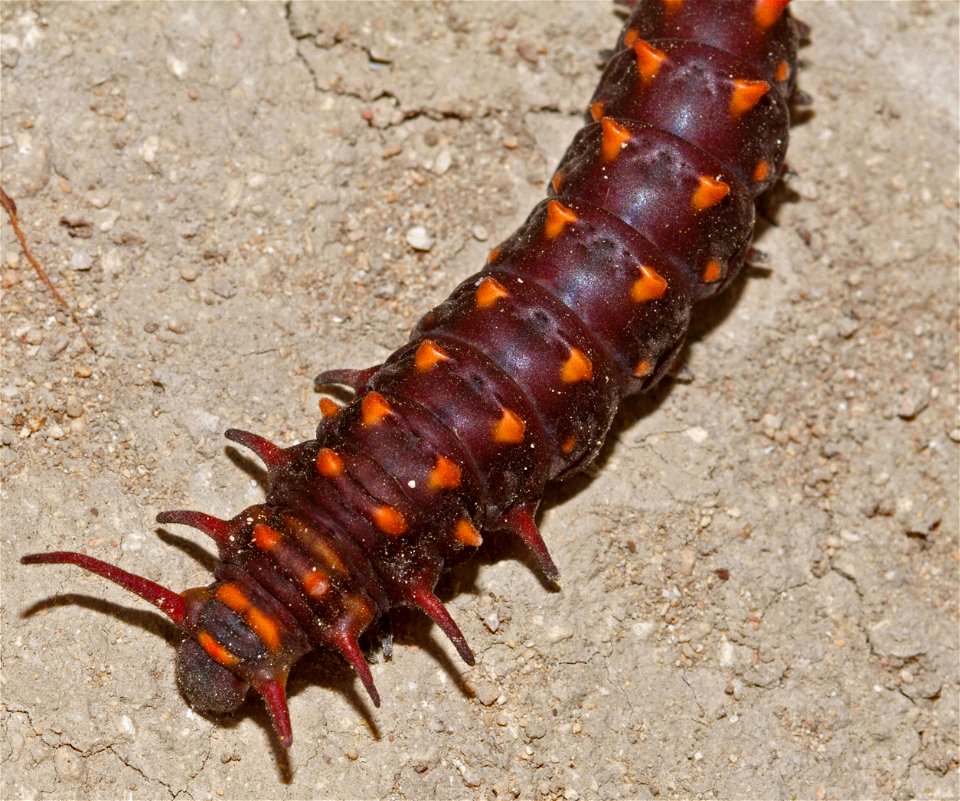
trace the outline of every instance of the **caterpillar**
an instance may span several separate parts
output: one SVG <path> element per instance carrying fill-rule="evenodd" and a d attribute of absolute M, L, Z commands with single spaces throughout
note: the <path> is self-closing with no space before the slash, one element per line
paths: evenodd
<path fill-rule="evenodd" d="M 397 605 L 421 609 L 447 635 L 465 662 L 475 661 L 470 646 L 433 590 L 444 569 L 475 552 L 486 534 L 510 531 L 524 542 L 548 579 L 560 575 L 534 522 L 546 482 L 572 475 L 593 461 L 623 397 L 648 390 L 668 373 L 679 351 L 696 302 L 719 293 L 736 278 L 751 245 L 756 199 L 782 175 L 789 126 L 788 99 L 796 86 L 798 27 L 782 0 L 647 0 L 633 10 L 588 107 L 590 121 L 577 135 L 551 179 L 547 196 L 515 234 L 491 252 L 486 266 L 419 322 L 407 343 L 379 366 L 324 371 L 317 384 L 346 384 L 358 397 L 343 408 L 325 397 L 316 438 L 285 449 L 247 431 L 229 430 L 226 438 L 251 449 L 266 465 L 271 485 L 264 501 L 225 521 L 193 510 L 161 513 L 158 523 L 190 525 L 213 538 L 220 558 L 212 584 L 180 593 L 82 553 L 56 552 L 25 556 L 24 564 L 72 564 L 114 582 L 160 608 L 186 635 L 177 650 L 177 680 L 191 707 L 225 715 L 239 707 L 251 688 L 264 699 L 281 745 L 290 747 L 293 736 L 285 689 L 291 666 L 315 647 L 335 649 L 353 667 L 376 707 L 381 701 L 358 639 Z"/>

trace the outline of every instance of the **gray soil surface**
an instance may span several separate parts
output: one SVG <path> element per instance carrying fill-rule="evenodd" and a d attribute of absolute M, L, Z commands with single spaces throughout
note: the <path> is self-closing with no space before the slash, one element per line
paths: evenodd
<path fill-rule="evenodd" d="M 725 297 L 699 309 L 685 356 L 687 375 L 627 404 L 595 470 L 549 492 L 541 526 L 563 575 L 562 591 L 549 587 L 511 543 L 496 543 L 445 580 L 443 594 L 479 656 L 476 668 L 465 668 L 439 632 L 413 615 L 398 615 L 393 661 L 372 666 L 385 706 L 374 711 L 346 666 L 328 654 L 299 665 L 290 684 L 295 745 L 285 758 L 256 699 L 219 724 L 188 710 L 172 673 L 176 632 L 154 609 L 74 567 L 20 567 L 23 553 L 76 548 L 180 589 L 209 582 L 211 544 L 187 528 L 160 534 L 152 518 L 161 509 L 196 508 L 226 517 L 263 496 L 257 472 L 220 437 L 226 427 L 250 428 L 286 445 L 310 436 L 319 414 L 310 378 L 324 367 L 372 365 L 404 341 L 407 330 L 525 218 L 576 128 L 620 24 L 610 4 L 121 4 L 4 2 L 2 13 L 2 184 L 16 200 L 33 249 L 80 316 L 96 353 L 36 278 L 2 220 L 3 353 L 2 396 L 2 798 L 811 798 L 958 798 L 958 783 L 958 4 L 949 2 L 794 3 L 813 30 L 800 81 L 816 102 L 793 129 L 789 163 L 797 172 L 757 235 L 769 269 L 751 271 Z"/>

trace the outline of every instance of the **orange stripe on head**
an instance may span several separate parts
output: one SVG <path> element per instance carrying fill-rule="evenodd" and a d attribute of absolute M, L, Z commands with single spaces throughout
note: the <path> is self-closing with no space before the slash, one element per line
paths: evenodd
<path fill-rule="evenodd" d="M 509 297 L 509 293 L 503 285 L 492 277 L 485 277 L 477 287 L 475 294 L 475 302 L 477 307 L 483 309 L 488 309 L 495 305 L 497 301 L 503 298 Z"/>
<path fill-rule="evenodd" d="M 453 489 L 459 487 L 461 483 L 461 470 L 459 466 L 447 457 L 440 455 L 437 459 L 435 467 L 430 471 L 428 479 L 428 485 L 431 490 L 446 489 Z"/>
<path fill-rule="evenodd" d="M 480 533 L 470 521 L 465 518 L 460 520 L 455 524 L 454 531 L 454 537 L 462 544 L 469 547 L 478 547 L 483 542 Z"/>
<path fill-rule="evenodd" d="M 634 283 L 631 288 L 631 299 L 636 303 L 643 303 L 658 299 L 664 295 L 667 289 L 667 281 L 652 268 L 641 264 L 638 269 L 641 275 Z"/>
<path fill-rule="evenodd" d="M 342 457 L 333 450 L 329 448 L 323 448 L 318 451 L 316 459 L 316 469 L 319 474 L 327 478 L 334 478 L 339 476 L 343 473 L 344 465 Z"/>
<path fill-rule="evenodd" d="M 722 181 L 703 174 L 699 179 L 699 183 L 691 198 L 691 205 L 695 211 L 703 211 L 720 203 L 730 193 L 730 186 Z"/>
<path fill-rule="evenodd" d="M 761 31 L 765 31 L 774 25 L 779 19 L 789 3 L 789 0 L 756 0 L 756 4 L 754 10 L 754 18 L 756 25 Z"/>
<path fill-rule="evenodd" d="M 371 512 L 371 516 L 375 524 L 382 532 L 391 536 L 400 536 L 407 532 L 408 527 L 406 521 L 401 513 L 393 507 L 387 506 L 377 506 Z"/>
<path fill-rule="evenodd" d="M 633 136 L 629 129 L 619 124 L 610 117 L 603 117 L 601 121 L 602 131 L 600 150 L 602 162 L 613 162 Z"/>
<path fill-rule="evenodd" d="M 573 210 L 555 200 L 548 201 L 546 212 L 546 217 L 544 225 L 544 235 L 546 239 L 552 240 L 559 236 L 566 226 L 576 222 L 578 218 Z"/>
<path fill-rule="evenodd" d="M 391 409 L 387 401 L 381 393 L 375 391 L 371 391 L 364 396 L 361 402 L 361 414 L 362 422 L 365 427 L 371 427 L 379 423 L 386 417 L 391 414 Z"/>
<path fill-rule="evenodd" d="M 523 441 L 525 432 L 525 422 L 516 413 L 509 409 L 504 409 L 501 418 L 494 424 L 493 431 L 493 437 L 495 442 L 506 444 L 517 444 Z"/>
<path fill-rule="evenodd" d="M 439 346 L 431 340 L 425 340 L 418 346 L 415 356 L 415 366 L 418 372 L 427 372 L 441 362 L 449 360 L 448 354 Z"/>
<path fill-rule="evenodd" d="M 663 65 L 669 60 L 666 53 L 654 47 L 641 39 L 637 39 L 632 46 L 636 56 L 637 69 L 641 84 L 646 85 L 656 77 Z"/>
<path fill-rule="evenodd" d="M 256 546 L 259 550 L 270 551 L 281 541 L 281 535 L 269 526 L 263 523 L 257 523 L 253 529 L 253 539 Z"/>
<path fill-rule="evenodd" d="M 276 652 L 281 644 L 281 636 L 277 622 L 269 615 L 256 607 L 251 607 L 245 615 L 245 621 L 270 651 Z"/>
<path fill-rule="evenodd" d="M 742 79 L 735 79 L 728 106 L 731 116 L 736 119 L 753 109 L 770 90 L 770 84 L 762 80 L 757 81 Z"/>
<path fill-rule="evenodd" d="M 205 630 L 201 630 L 195 636 L 197 641 L 208 655 L 216 662 L 221 665 L 228 668 L 237 664 L 239 659 L 222 646 Z"/>
<path fill-rule="evenodd" d="M 583 352 L 576 348 L 572 348 L 567 359 L 563 364 L 560 371 L 560 378 L 563 383 L 570 384 L 590 380 L 593 375 L 592 362 Z"/>
<path fill-rule="evenodd" d="M 230 583 L 220 585 L 216 592 L 216 598 L 222 603 L 234 612 L 243 613 L 250 605 L 250 601 L 240 588 L 235 584 Z"/>

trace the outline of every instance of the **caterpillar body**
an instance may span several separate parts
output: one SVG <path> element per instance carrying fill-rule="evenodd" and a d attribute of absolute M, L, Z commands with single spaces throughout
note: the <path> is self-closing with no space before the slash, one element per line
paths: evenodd
<path fill-rule="evenodd" d="M 470 646 L 433 590 L 445 567 L 473 553 L 487 533 L 511 531 L 528 546 L 545 575 L 555 580 L 559 573 L 533 521 L 546 483 L 582 470 L 595 457 L 622 398 L 649 389 L 669 371 L 684 338 L 694 304 L 724 289 L 737 276 L 751 245 L 756 199 L 782 175 L 789 125 L 788 101 L 795 90 L 799 28 L 783 0 L 644 0 L 633 10 L 588 107 L 590 122 L 577 134 L 550 181 L 548 194 L 514 235 L 490 253 L 487 265 L 420 321 L 407 344 L 374 368 L 329 370 L 317 377 L 317 385 L 344 384 L 356 391 L 356 399 L 344 407 L 324 398 L 316 438 L 284 449 L 249 431 L 229 430 L 226 437 L 253 450 L 268 468 L 270 487 L 264 501 L 225 521 L 194 510 L 158 514 L 158 523 L 192 525 L 215 540 L 220 560 L 211 585 L 179 593 L 87 555 L 68 551 L 28 555 L 24 564 L 75 564 L 133 592 L 161 609 L 185 634 L 177 653 L 177 679 L 192 708 L 221 715 L 236 710 L 251 687 L 265 700 L 280 742 L 289 748 L 293 737 L 285 689 L 290 668 L 313 648 L 334 648 L 352 665 L 377 707 L 381 701 L 357 639 L 396 605 L 421 609 L 444 631 L 468 665 L 475 661 Z"/>

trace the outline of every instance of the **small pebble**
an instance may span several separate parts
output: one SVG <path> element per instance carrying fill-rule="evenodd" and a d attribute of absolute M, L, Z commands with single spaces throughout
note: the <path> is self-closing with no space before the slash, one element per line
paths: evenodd
<path fill-rule="evenodd" d="M 491 633 L 495 633 L 498 629 L 500 624 L 499 617 L 495 611 L 484 617 L 483 622 Z"/>
<path fill-rule="evenodd" d="M 492 706 L 496 701 L 500 694 L 499 688 L 495 685 L 488 682 L 479 682 L 476 687 L 475 696 L 480 703 L 485 706 Z"/>
<path fill-rule="evenodd" d="M 174 318 L 167 321 L 167 326 L 168 330 L 176 334 L 184 334 L 188 329 L 186 322 Z"/>
<path fill-rule="evenodd" d="M 70 263 L 71 268 L 78 271 L 85 271 L 90 269 L 93 262 L 93 258 L 89 253 L 82 251 L 78 251 L 71 256 Z"/>
<path fill-rule="evenodd" d="M 88 378 L 92 375 L 92 371 L 89 367 L 81 365 L 75 368 L 75 376 L 82 378 Z"/>
<path fill-rule="evenodd" d="M 423 226 L 416 226 L 409 229 L 406 234 L 406 241 L 414 250 L 425 252 L 430 251 L 434 245 L 434 240 Z"/>
<path fill-rule="evenodd" d="M 443 175 L 448 171 L 452 163 L 452 158 L 450 152 L 444 148 L 437 156 L 434 162 L 433 172 L 438 175 Z"/>
<path fill-rule="evenodd" d="M 234 297 L 238 291 L 235 286 L 228 278 L 221 277 L 214 280 L 212 288 L 214 293 L 222 298 L 227 299 Z"/>
<path fill-rule="evenodd" d="M 532 40 L 526 39 L 522 39 L 517 42 L 516 48 L 517 54 L 524 60 L 532 64 L 537 64 L 539 56 L 536 44 Z"/>
<path fill-rule="evenodd" d="M 180 276 L 184 281 L 191 282 L 195 281 L 198 277 L 198 272 L 192 267 L 182 267 L 180 271 Z"/>
<path fill-rule="evenodd" d="M 94 207 L 98 209 L 102 209 L 108 206 L 112 199 L 111 194 L 106 190 L 96 190 L 86 194 L 86 200 Z"/>
<path fill-rule="evenodd" d="M 140 155 L 144 162 L 151 165 L 156 159 L 160 144 L 159 136 L 151 135 L 146 138 L 140 148 Z"/>
<path fill-rule="evenodd" d="M 67 398 L 66 405 L 66 414 L 71 418 L 78 418 L 82 416 L 84 411 L 82 402 L 76 396 L 71 396 Z"/>
<path fill-rule="evenodd" d="M 475 225 L 471 230 L 471 234 L 477 241 L 484 242 L 489 238 L 489 234 L 486 228 L 481 225 Z"/>
<path fill-rule="evenodd" d="M 40 345 L 44 339 L 44 335 L 42 330 L 35 328 L 31 328 L 24 337 L 26 343 L 30 345 Z"/>

